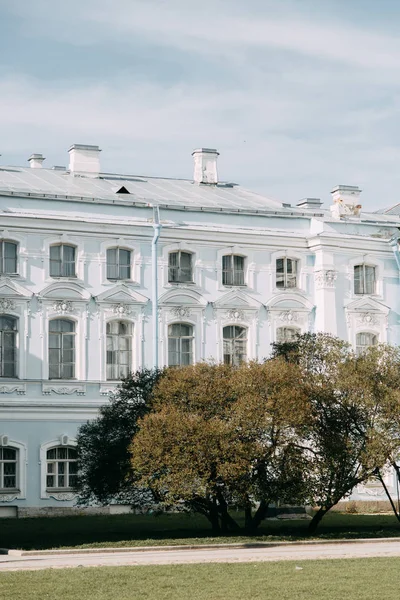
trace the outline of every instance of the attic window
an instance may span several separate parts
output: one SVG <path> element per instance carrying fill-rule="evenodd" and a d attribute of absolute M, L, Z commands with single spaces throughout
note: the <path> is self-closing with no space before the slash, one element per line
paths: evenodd
<path fill-rule="evenodd" d="M 130 194 L 130 193 L 126 187 L 125 186 L 121 186 L 116 192 L 118 194 Z"/>

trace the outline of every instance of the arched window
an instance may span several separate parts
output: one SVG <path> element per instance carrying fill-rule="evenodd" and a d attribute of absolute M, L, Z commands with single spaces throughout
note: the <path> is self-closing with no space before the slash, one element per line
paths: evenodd
<path fill-rule="evenodd" d="M 47 491 L 52 490 L 63 490 L 74 488 L 76 484 L 77 476 L 77 453 L 75 448 L 59 446 L 48 449 L 46 455 L 46 487 Z"/>
<path fill-rule="evenodd" d="M 17 468 L 18 464 L 18 450 L 14 448 L 5 446 L 3 447 L 0 446 L 0 491 L 16 490 L 18 486 Z"/>
<path fill-rule="evenodd" d="M 0 240 L 0 274 L 17 274 L 17 244 L 10 241 Z"/>
<path fill-rule="evenodd" d="M 226 255 L 222 257 L 222 284 L 228 286 L 241 286 L 245 285 L 245 257 L 231 254 L 232 255 Z"/>
<path fill-rule="evenodd" d="M 131 279 L 131 251 L 118 247 L 107 249 L 107 279 L 112 280 L 127 280 Z"/>
<path fill-rule="evenodd" d="M 193 363 L 193 328 L 191 325 L 183 323 L 177 323 L 168 326 L 168 362 L 169 366 L 178 366 L 189 365 Z"/>
<path fill-rule="evenodd" d="M 106 328 L 107 336 L 106 362 L 107 366 L 107 380 L 117 380 L 127 376 L 132 369 L 132 324 L 120 321 L 113 321 L 108 323 Z"/>
<path fill-rule="evenodd" d="M 76 249 L 74 246 L 65 244 L 59 244 L 50 246 L 50 277 L 76 277 L 75 257 Z"/>
<path fill-rule="evenodd" d="M 363 353 L 368 347 L 378 345 L 378 336 L 372 333 L 366 332 L 361 332 L 356 335 L 356 352 L 357 356 Z"/>
<path fill-rule="evenodd" d="M 280 258 L 276 260 L 276 287 L 285 289 L 290 288 L 297 288 L 297 280 L 298 262 L 297 260 L 285 257 L 286 258 Z"/>
<path fill-rule="evenodd" d="M 296 336 L 300 333 L 300 329 L 295 327 L 278 327 L 276 333 L 276 340 L 279 344 L 280 343 L 290 342 L 296 339 Z"/>
<path fill-rule="evenodd" d="M 223 328 L 223 347 L 224 363 L 236 366 L 247 360 L 247 329 L 236 325 L 232 326 L 227 326 Z"/>
<path fill-rule="evenodd" d="M 191 282 L 193 281 L 192 264 L 192 254 L 187 252 L 181 251 L 178 251 L 169 253 L 168 280 L 170 282 L 179 282 L 177 283 Z"/>
<path fill-rule="evenodd" d="M 368 265 L 364 264 L 354 266 L 354 293 L 359 295 L 368 294 L 376 294 L 376 270 L 375 266 Z"/>
<path fill-rule="evenodd" d="M 65 319 L 56 319 L 50 321 L 49 326 L 49 379 L 73 379 L 75 376 L 75 322 Z"/>
<path fill-rule="evenodd" d="M 5 315 L 0 317 L 0 377 L 11 377 L 9 378 L 17 377 L 17 318 Z"/>

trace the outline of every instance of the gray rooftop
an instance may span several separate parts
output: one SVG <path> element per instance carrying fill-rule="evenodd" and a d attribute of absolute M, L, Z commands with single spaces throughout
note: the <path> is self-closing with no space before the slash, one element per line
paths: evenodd
<path fill-rule="evenodd" d="M 249 191 L 235 184 L 221 182 L 216 185 L 195 184 L 190 180 L 108 174 L 102 174 L 98 177 L 89 177 L 72 174 L 64 169 L 35 169 L 20 167 L 0 167 L 0 195 L 35 196 L 82 198 L 115 201 L 115 200 L 151 204 L 167 205 L 179 207 L 232 210 L 271 210 L 278 211 L 285 210 L 280 202 Z"/>

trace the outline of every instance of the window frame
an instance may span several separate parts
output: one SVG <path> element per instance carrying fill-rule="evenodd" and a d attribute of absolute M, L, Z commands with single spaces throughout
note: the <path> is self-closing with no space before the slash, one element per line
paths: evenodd
<path fill-rule="evenodd" d="M 40 459 L 40 499 L 48 499 L 52 498 L 58 501 L 71 501 L 78 495 L 74 490 L 60 489 L 48 490 L 46 486 L 47 480 L 47 450 L 56 447 L 69 447 L 76 448 L 77 444 L 76 439 L 64 433 L 56 438 L 41 444 L 39 453 Z"/>
<path fill-rule="evenodd" d="M 78 248 L 75 244 L 67 242 L 61 242 L 57 243 L 53 243 L 49 245 L 49 275 L 51 279 L 77 279 L 77 260 Z M 73 249 L 73 261 L 64 261 L 64 248 Z M 60 248 L 60 259 L 58 260 L 51 258 L 52 250 L 54 248 Z M 60 264 L 60 270 L 61 274 L 52 274 L 52 263 Z M 64 274 L 65 266 L 73 263 L 73 274 Z"/>
<path fill-rule="evenodd" d="M 77 336 L 77 322 L 69 317 L 53 317 L 49 319 L 48 326 L 48 379 L 52 381 L 72 381 L 77 379 L 76 375 L 77 365 L 77 346 L 76 342 Z M 50 374 L 52 366 L 57 366 L 61 374 L 63 367 L 71 364 L 73 368 L 73 377 L 51 377 Z M 66 322 L 73 324 L 73 331 L 60 332 L 56 331 L 51 331 L 51 323 L 54 323 L 55 321 Z M 59 350 L 61 358 L 60 362 L 56 365 L 50 361 L 50 350 Z M 61 335 L 60 342 L 60 346 L 55 348 L 50 348 L 50 335 Z M 62 360 L 62 355 L 64 351 L 72 351 L 73 355 L 73 362 L 64 363 Z M 73 343 L 71 348 L 64 349 L 64 336 L 72 336 Z"/>
<path fill-rule="evenodd" d="M 134 254 L 134 250 L 126 247 L 117 245 L 118 246 L 108 246 L 105 251 L 106 252 L 105 273 L 107 281 L 111 282 L 122 281 L 132 281 L 133 259 Z M 115 266 L 118 270 L 118 277 L 109 277 L 109 263 L 108 259 L 109 251 L 116 251 L 117 257 Z M 122 265 L 120 259 L 120 251 L 123 251 L 129 253 L 129 263 L 127 266 L 126 264 Z M 121 277 L 121 268 L 126 268 L 129 267 L 129 277 Z"/>
<path fill-rule="evenodd" d="M 59 444 L 57 445 L 46 449 L 46 467 L 45 471 L 46 475 L 46 493 L 72 492 L 75 486 L 70 485 L 70 475 L 77 477 L 77 471 L 71 474 L 69 466 L 71 462 L 77 464 L 76 446 Z M 48 485 L 48 477 L 52 477 L 56 478 L 56 483 L 59 484 L 59 477 L 65 476 L 68 484 L 69 485 L 59 486 L 61 485 L 51 486 Z M 67 450 L 67 458 L 59 458 L 57 454 L 59 450 Z M 65 463 L 66 465 L 66 469 L 65 473 L 60 473 L 58 464 Z M 48 455 L 52 450 L 56 450 L 56 457 L 53 459 L 49 459 Z M 69 458 L 68 453 L 71 449 L 74 451 L 76 458 L 72 459 Z M 51 473 L 48 468 L 50 464 L 55 465 L 55 471 Z"/>
<path fill-rule="evenodd" d="M 298 258 L 290 256 L 281 256 L 275 258 L 275 288 L 280 291 L 283 290 L 294 290 L 299 289 L 299 271 L 300 261 Z M 279 276 L 282 276 L 283 285 L 278 285 L 278 266 L 278 261 L 283 261 L 283 269 L 282 273 L 279 273 Z M 288 273 L 288 261 L 295 265 L 295 273 Z M 295 285 L 288 285 L 289 277 L 293 277 L 294 279 Z"/>
<path fill-rule="evenodd" d="M 377 266 L 373 264 L 362 262 L 353 265 L 353 292 L 355 296 L 360 296 L 377 295 Z M 360 287 L 364 290 L 366 289 L 368 280 L 366 276 L 366 268 L 373 269 L 373 292 L 365 291 L 356 291 L 356 282 L 358 279 Z M 356 278 L 356 269 L 362 267 L 362 278 Z"/>
<path fill-rule="evenodd" d="M 192 323 L 188 322 L 180 321 L 177 321 L 168 323 L 167 328 L 167 365 L 175 367 L 193 365 L 195 361 L 195 327 Z M 170 335 L 170 328 L 180 325 L 181 326 L 190 327 L 191 331 L 191 335 L 181 335 L 177 336 L 173 335 Z M 184 352 L 182 349 L 182 340 L 190 340 L 190 352 Z M 179 364 L 172 364 L 170 360 L 171 353 L 178 354 L 179 358 Z M 178 340 L 178 350 L 170 350 L 170 340 Z M 182 363 L 182 355 L 190 355 L 191 359 L 189 363 Z"/>
<path fill-rule="evenodd" d="M 355 336 L 355 348 L 356 356 L 358 357 L 369 348 L 375 346 L 379 344 L 379 333 L 370 331 L 358 331 Z M 372 339 L 375 339 L 375 342 L 368 344 L 360 344 L 358 340 L 359 336 L 371 336 Z"/>
<path fill-rule="evenodd" d="M 135 324 L 130 321 L 123 319 L 113 319 L 106 322 L 105 343 L 105 378 L 107 382 L 120 381 L 122 377 L 125 377 L 133 371 L 133 345 Z M 127 374 L 116 378 L 114 377 L 108 377 L 108 366 L 116 367 L 118 371 L 121 365 L 119 360 L 115 365 L 108 362 L 108 337 L 118 338 L 118 346 L 120 337 L 129 339 L 129 348 L 126 352 L 128 353 L 128 370 Z M 123 324 L 129 327 L 129 333 L 123 336 L 119 334 L 113 334 L 108 332 L 109 326 L 116 323 Z M 118 357 L 121 350 L 119 347 L 117 350 L 110 350 L 113 352 L 118 352 Z"/>
<path fill-rule="evenodd" d="M 249 350 L 248 346 L 249 342 L 249 328 L 240 324 L 225 324 L 222 329 L 222 344 L 223 356 L 222 356 L 224 364 L 228 364 L 233 366 L 237 366 L 248 361 L 249 354 Z M 244 346 L 245 350 L 245 354 L 240 355 L 246 357 L 236 362 L 234 357 L 238 354 L 235 351 L 236 342 L 238 341 L 245 342 Z M 240 329 L 245 333 L 245 338 L 241 338 L 235 333 L 234 337 L 229 338 L 225 336 L 225 330 L 229 328 Z M 225 344 L 229 342 L 231 344 L 232 350 L 229 354 L 225 352 Z M 225 356 L 230 356 L 233 358 L 229 361 L 226 361 Z"/>
<path fill-rule="evenodd" d="M 18 262 L 19 248 L 19 242 L 8 238 L 0 239 L 0 276 L 15 276 L 19 275 L 19 266 Z M 15 258 L 7 259 L 5 249 L 5 244 L 9 244 L 15 246 Z M 15 271 L 6 271 L 5 265 L 7 260 L 15 260 Z"/>
<path fill-rule="evenodd" d="M 2 494 L 7 494 L 20 493 L 20 452 L 18 447 L 12 445 L 6 444 L 8 445 L 1 445 L 0 448 L 0 500 Z M 11 475 L 15 477 L 15 487 L 4 487 L 4 465 L 6 462 L 15 464 L 15 475 Z M 3 452 L 8 449 L 15 452 L 15 459 L 9 460 L 3 458 Z"/>
<path fill-rule="evenodd" d="M 296 335 L 301 335 L 301 327 L 283 325 L 276 328 L 276 332 L 275 339 L 277 343 L 288 343 L 294 340 Z M 284 334 L 282 339 L 281 340 L 279 339 L 280 333 L 278 332 L 282 331 L 286 332 L 288 331 L 292 331 L 295 333 L 294 334 L 293 338 L 289 339 L 283 339 L 285 338 Z"/>
<path fill-rule="evenodd" d="M 14 321 L 15 326 L 15 330 L 9 330 L 13 332 L 14 339 L 14 343 L 13 350 L 15 358 L 14 362 L 9 364 L 14 364 L 14 375 L 3 375 L 4 369 L 4 361 L 3 359 L 4 355 L 3 344 L 4 334 L 9 332 L 7 330 L 2 330 L 0 324 L 0 380 L 9 379 L 18 379 L 19 371 L 19 318 L 14 315 L 3 313 L 5 314 L 0 314 L 0 319 L 10 319 Z"/>
<path fill-rule="evenodd" d="M 224 253 L 221 258 L 221 281 L 223 287 L 247 287 L 246 276 L 246 261 L 247 257 L 243 255 L 238 253 L 233 252 L 231 253 Z M 243 261 L 242 268 L 238 269 L 235 265 L 235 259 L 239 258 Z M 224 267 L 224 259 L 230 258 L 230 263 L 229 268 Z M 243 283 L 236 283 L 237 274 L 241 274 Z M 229 274 L 231 275 L 232 281 L 230 284 L 227 280 Z"/>
<path fill-rule="evenodd" d="M 177 284 L 182 283 L 187 284 L 194 283 L 193 253 L 185 249 L 179 249 L 175 250 L 170 250 L 168 253 L 168 284 Z M 190 264 L 189 268 L 181 267 L 182 257 L 183 253 L 184 254 L 190 257 Z M 173 254 L 178 256 L 177 265 L 172 267 L 170 260 Z M 182 279 L 182 270 L 187 270 L 190 269 L 190 276 L 186 279 Z M 171 278 L 171 269 L 177 269 L 178 277 L 176 279 Z"/>

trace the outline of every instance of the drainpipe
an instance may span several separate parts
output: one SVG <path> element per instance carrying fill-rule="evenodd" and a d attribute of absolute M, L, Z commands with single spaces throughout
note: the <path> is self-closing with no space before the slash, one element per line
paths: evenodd
<path fill-rule="evenodd" d="M 158 206 L 153 206 L 153 223 L 154 235 L 152 241 L 152 315 L 153 337 L 153 367 L 158 369 L 158 347 L 159 343 L 158 326 L 158 275 L 157 264 L 158 242 L 159 236 L 160 238 L 161 226 L 159 216 L 159 210 Z"/>
<path fill-rule="evenodd" d="M 400 257 L 399 244 L 399 240 L 396 238 L 392 238 L 390 241 L 390 246 L 391 244 L 392 248 L 399 272 L 400 274 Z"/>

